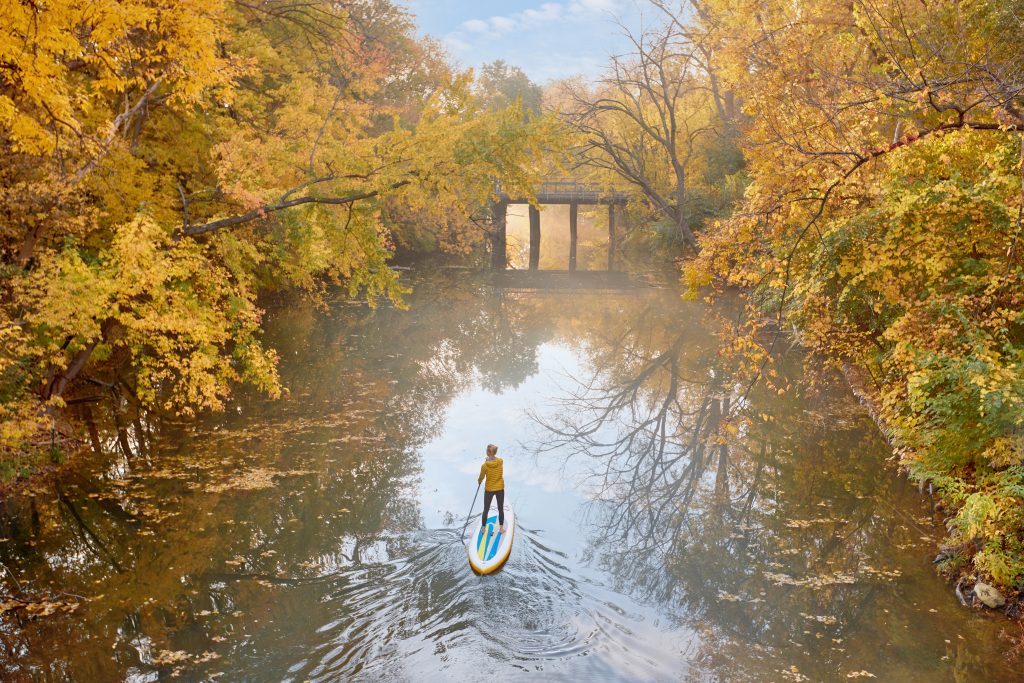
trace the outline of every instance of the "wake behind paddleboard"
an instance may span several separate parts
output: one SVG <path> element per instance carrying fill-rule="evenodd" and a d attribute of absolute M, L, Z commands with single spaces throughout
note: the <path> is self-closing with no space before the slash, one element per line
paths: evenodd
<path fill-rule="evenodd" d="M 510 503 L 506 498 L 504 506 L 505 532 L 499 532 L 498 516 L 496 509 L 487 519 L 487 524 L 483 526 L 476 525 L 476 533 L 471 533 L 467 541 L 467 548 L 470 565 L 477 574 L 488 574 L 501 568 L 509 556 L 514 538 L 515 526 L 515 516 Z"/>

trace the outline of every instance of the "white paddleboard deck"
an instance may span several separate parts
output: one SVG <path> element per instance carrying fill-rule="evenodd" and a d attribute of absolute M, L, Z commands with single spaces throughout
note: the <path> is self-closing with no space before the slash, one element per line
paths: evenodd
<path fill-rule="evenodd" d="M 496 503 L 492 503 L 486 525 L 482 526 L 478 523 L 471 522 L 471 532 L 467 540 L 467 548 L 470 564 L 474 571 L 480 574 L 487 574 L 497 570 L 505 563 L 509 556 L 514 538 L 515 526 L 515 517 L 510 501 L 506 497 L 504 504 L 505 532 L 499 531 L 498 517 Z"/>

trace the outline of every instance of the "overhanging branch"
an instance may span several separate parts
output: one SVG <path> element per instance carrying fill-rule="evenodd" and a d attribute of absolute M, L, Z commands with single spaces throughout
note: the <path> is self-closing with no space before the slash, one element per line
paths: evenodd
<path fill-rule="evenodd" d="M 243 214 L 220 219 L 203 224 L 187 226 L 182 232 L 184 236 L 193 237 L 236 226 L 262 218 L 271 213 L 306 204 L 349 205 L 359 201 L 374 198 L 386 191 L 396 190 L 411 183 L 410 179 L 394 182 L 383 190 L 374 190 L 337 197 L 324 197 L 306 196 L 264 205 Z"/>

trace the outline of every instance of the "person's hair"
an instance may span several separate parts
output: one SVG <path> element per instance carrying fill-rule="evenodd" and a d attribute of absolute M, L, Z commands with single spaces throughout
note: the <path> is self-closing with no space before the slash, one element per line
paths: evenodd
<path fill-rule="evenodd" d="M 488 444 L 487 449 L 486 448 L 487 455 L 491 456 L 496 455 L 498 449 L 496 445 L 492 444 Z"/>

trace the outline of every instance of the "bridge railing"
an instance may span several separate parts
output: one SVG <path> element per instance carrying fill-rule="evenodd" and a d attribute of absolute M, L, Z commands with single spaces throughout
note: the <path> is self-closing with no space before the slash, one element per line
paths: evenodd
<path fill-rule="evenodd" d="M 547 180 L 541 183 L 538 189 L 541 192 L 595 192 L 599 189 L 573 180 L 567 179 L 565 180 Z"/>
<path fill-rule="evenodd" d="M 584 184 L 574 179 L 569 178 L 565 179 L 551 179 L 543 181 L 535 190 L 535 195 L 543 204 L 544 198 L 562 203 L 570 202 L 589 203 L 625 203 L 628 197 L 626 193 L 615 191 L 608 191 L 603 188 Z M 498 182 L 495 189 L 499 196 L 509 197 Z"/>

